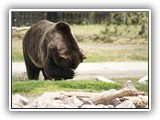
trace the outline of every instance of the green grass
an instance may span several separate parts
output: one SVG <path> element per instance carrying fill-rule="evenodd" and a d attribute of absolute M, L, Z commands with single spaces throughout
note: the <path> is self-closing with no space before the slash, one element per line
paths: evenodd
<path fill-rule="evenodd" d="M 144 61 L 148 61 L 148 53 L 147 46 L 145 45 L 118 45 L 106 44 L 108 45 L 102 44 L 92 44 L 92 47 L 89 47 L 91 46 L 87 44 L 85 45 L 83 44 L 81 45 L 84 50 L 85 55 L 86 53 L 87 59 L 83 62 L 123 62 Z"/>
<path fill-rule="evenodd" d="M 111 83 L 107 83 L 99 81 L 91 80 L 71 81 L 46 81 L 38 80 L 40 81 L 28 80 L 24 81 L 12 80 L 12 94 L 17 93 L 23 94 L 38 95 L 44 93 L 42 92 L 53 91 L 77 91 L 94 92 L 103 91 L 111 89 L 119 89 L 123 87 L 119 84 Z"/>
<path fill-rule="evenodd" d="M 17 52 L 13 51 L 12 54 L 12 60 L 13 62 L 17 62 L 24 61 L 24 58 L 22 52 L 18 52 L 17 50 Z"/>
<path fill-rule="evenodd" d="M 135 84 L 135 86 L 139 91 L 143 91 L 144 92 L 148 95 L 148 84 Z"/>
<path fill-rule="evenodd" d="M 102 32 L 105 28 L 105 25 L 93 24 L 95 25 L 75 25 L 71 26 L 71 30 L 72 28 L 73 33 L 78 41 L 79 42 L 86 42 L 93 41 L 91 39 L 93 35 L 96 35 L 101 33 L 101 30 Z"/>
<path fill-rule="evenodd" d="M 13 62 L 18 61 L 24 61 L 22 50 L 22 40 L 16 38 L 12 40 L 12 60 Z"/>
<path fill-rule="evenodd" d="M 117 82 L 115 83 L 108 83 L 100 81 L 92 80 L 88 80 L 70 81 L 51 81 L 37 80 L 39 81 L 33 80 L 17 80 L 17 78 L 15 77 L 13 77 L 12 82 L 12 94 L 16 94 L 17 93 L 25 95 L 35 96 L 40 95 L 45 92 L 65 91 L 67 92 L 72 91 L 90 92 L 99 92 L 108 90 L 113 89 L 119 90 L 119 89 L 123 88 L 123 84 L 129 79 L 131 79 L 133 83 L 137 89 L 138 91 L 142 91 L 146 93 L 147 96 L 148 92 L 148 84 L 136 84 L 137 78 L 113 78 L 113 81 Z"/>

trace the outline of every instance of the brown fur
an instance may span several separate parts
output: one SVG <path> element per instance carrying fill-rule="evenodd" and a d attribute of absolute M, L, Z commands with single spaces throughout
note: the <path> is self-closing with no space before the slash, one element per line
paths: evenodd
<path fill-rule="evenodd" d="M 77 42 L 71 31 L 70 26 L 68 23 L 64 22 L 53 23 L 46 20 L 43 20 L 34 25 L 29 29 L 24 37 L 23 42 L 23 52 L 29 80 L 30 79 L 38 79 L 39 73 L 41 69 L 46 80 L 47 79 L 53 79 L 51 78 L 58 79 L 72 79 L 74 75 L 74 69 L 76 69 L 81 62 L 86 58 L 81 51 Z"/>

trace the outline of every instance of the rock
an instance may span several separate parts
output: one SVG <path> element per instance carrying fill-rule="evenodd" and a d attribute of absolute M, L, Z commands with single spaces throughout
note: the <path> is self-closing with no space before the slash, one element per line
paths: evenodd
<path fill-rule="evenodd" d="M 95 105 L 91 105 L 85 104 L 80 107 L 81 108 L 97 108 L 97 106 Z"/>
<path fill-rule="evenodd" d="M 115 106 L 119 105 L 121 102 L 119 99 L 120 98 L 116 98 L 111 100 L 111 104 Z"/>
<path fill-rule="evenodd" d="M 115 90 L 113 89 L 99 93 L 85 93 L 84 95 L 83 91 L 81 94 L 75 93 L 74 94 L 65 92 L 46 92 L 41 95 L 41 96 L 34 98 L 33 97 L 28 100 L 28 99 L 24 97 L 19 94 L 12 95 L 12 108 L 147 108 L 148 106 L 148 96 L 143 96 L 145 95 L 138 94 L 138 91 L 132 91 L 134 87 L 132 85 L 131 90 L 125 88 L 120 90 Z M 131 83 L 130 81 L 126 83 Z"/>
<path fill-rule="evenodd" d="M 124 84 L 124 88 L 126 88 L 133 91 L 137 91 L 137 90 L 131 80 L 129 80 Z"/>
<path fill-rule="evenodd" d="M 107 105 L 99 104 L 95 107 L 98 108 L 114 108 L 114 106 L 112 105 Z"/>
<path fill-rule="evenodd" d="M 85 104 L 80 107 L 81 108 L 114 108 L 114 106 L 112 105 L 106 105 L 100 104 L 96 105 L 92 104 L 92 105 Z"/>
<path fill-rule="evenodd" d="M 21 101 L 23 105 L 27 105 L 28 103 L 28 99 L 24 97 L 21 97 L 20 100 Z"/>
<path fill-rule="evenodd" d="M 109 83 L 117 83 L 113 81 L 108 79 L 101 76 L 98 76 L 97 78 L 96 76 L 96 80 L 98 80 Z"/>
<path fill-rule="evenodd" d="M 145 108 L 148 104 L 148 96 L 136 96 L 138 97 L 133 96 L 131 97 L 124 97 L 124 98 L 129 100 L 133 102 L 133 103 L 136 107 L 137 108 Z"/>
<path fill-rule="evenodd" d="M 64 105 L 55 103 L 56 102 L 52 102 L 52 103 L 47 104 L 46 108 L 66 108 Z"/>
<path fill-rule="evenodd" d="M 52 103 L 55 98 L 60 96 L 60 93 L 58 92 L 47 92 L 43 93 L 43 95 L 39 97 L 35 100 L 32 102 L 31 106 L 35 108 L 46 108 L 48 104 L 52 104 Z"/>
<path fill-rule="evenodd" d="M 136 108 L 132 101 L 128 100 L 125 101 L 120 104 L 114 107 L 117 108 Z"/>
<path fill-rule="evenodd" d="M 105 105 L 106 107 L 104 108 L 114 108 L 114 106 L 112 105 Z"/>
<path fill-rule="evenodd" d="M 84 104 L 92 105 L 93 104 L 91 100 L 87 98 L 88 99 L 83 99 L 81 100 L 83 103 Z"/>
<path fill-rule="evenodd" d="M 102 104 L 99 104 L 95 107 L 98 108 L 106 108 L 106 106 Z"/>
<path fill-rule="evenodd" d="M 13 108 L 22 108 L 24 107 L 20 104 L 14 104 L 13 102 L 12 107 Z"/>
<path fill-rule="evenodd" d="M 149 75 L 145 76 L 138 80 L 137 83 L 141 84 L 145 84 L 148 83 L 148 76 Z"/>
<path fill-rule="evenodd" d="M 79 100 L 76 96 L 72 96 L 72 97 L 68 99 L 68 105 L 74 108 L 76 108 L 82 106 L 83 102 Z"/>
<path fill-rule="evenodd" d="M 61 100 L 64 104 L 68 103 L 68 97 L 64 92 L 60 92 L 62 93 L 59 93 L 59 96 L 53 99 L 57 100 L 55 99 L 57 99 Z"/>
<path fill-rule="evenodd" d="M 61 95 L 64 93 L 62 92 L 44 92 L 41 97 L 50 98 L 51 99 L 55 99 L 61 97 Z"/>
<path fill-rule="evenodd" d="M 16 95 L 12 95 L 12 107 L 15 108 L 23 107 L 23 106 L 28 104 L 28 99 L 24 97 L 19 94 L 14 94 Z"/>
<path fill-rule="evenodd" d="M 33 102 L 32 106 L 35 108 L 46 108 L 48 104 L 51 104 L 51 99 L 50 99 L 46 97 L 42 97 L 42 96 L 38 98 Z"/>

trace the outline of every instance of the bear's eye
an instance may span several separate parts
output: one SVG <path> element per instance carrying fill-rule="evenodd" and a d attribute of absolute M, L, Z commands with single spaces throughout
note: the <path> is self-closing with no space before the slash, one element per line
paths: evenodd
<path fill-rule="evenodd" d="M 70 56 L 63 54 L 59 55 L 59 57 L 63 60 L 67 61 L 71 61 L 71 60 Z"/>
<path fill-rule="evenodd" d="M 66 60 L 67 59 L 69 58 L 65 55 L 63 54 L 62 54 L 60 55 L 59 56 L 59 57 Z"/>

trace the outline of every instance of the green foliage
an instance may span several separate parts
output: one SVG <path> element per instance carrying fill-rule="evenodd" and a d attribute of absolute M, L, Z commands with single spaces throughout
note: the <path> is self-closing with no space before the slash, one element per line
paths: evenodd
<path fill-rule="evenodd" d="M 129 25 L 135 25 L 148 24 L 148 12 L 142 11 L 143 12 L 138 11 L 140 12 L 136 11 L 128 11 L 126 12 L 109 12 L 106 20 L 106 25 L 116 24 L 117 25 L 124 25 L 122 24 Z"/>
<path fill-rule="evenodd" d="M 109 42 L 112 41 L 112 42 L 120 39 L 121 38 L 127 38 L 129 37 L 131 40 L 137 38 L 137 37 L 146 38 L 148 37 L 148 12 L 110 12 L 108 15 L 107 19 L 105 25 L 106 23 L 106 27 L 101 33 L 102 39 L 107 36 L 106 42 L 109 41 Z M 126 26 L 124 30 L 118 28 L 121 26 L 125 26 L 124 25 Z M 138 28 L 137 30 L 137 26 L 140 26 L 139 30 Z M 113 39 L 113 37 L 118 37 L 115 39 Z M 131 36 L 128 36 L 129 34 Z M 130 34 L 133 33 L 132 35 Z M 112 29 L 111 27 L 112 25 Z M 136 28 L 136 32 L 135 30 Z"/>

